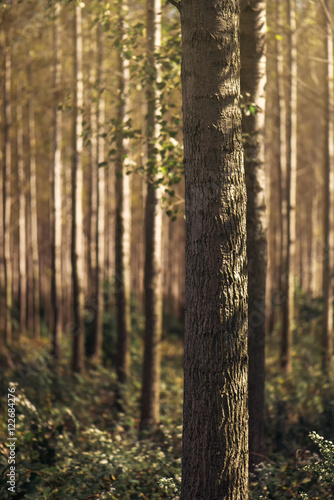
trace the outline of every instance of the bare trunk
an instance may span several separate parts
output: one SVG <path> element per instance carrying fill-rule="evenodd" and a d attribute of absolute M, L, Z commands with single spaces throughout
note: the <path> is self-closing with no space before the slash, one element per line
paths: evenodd
<path fill-rule="evenodd" d="M 184 374 L 182 500 L 207 499 L 248 500 L 248 491 L 247 325 L 246 209 L 246 190 L 243 165 L 240 98 L 239 5 L 233 0 L 189 0 L 181 2 L 183 111 L 186 230 L 186 304 Z"/>
<path fill-rule="evenodd" d="M 277 64 L 277 78 L 279 113 L 279 159 L 280 181 L 280 201 L 281 233 L 280 264 L 279 286 L 282 297 L 282 331 L 280 361 L 282 369 L 287 375 L 291 370 L 291 331 L 289 327 L 289 276 L 288 245 L 288 204 L 287 181 L 287 144 L 286 121 L 286 109 L 284 91 L 284 72 L 282 46 L 282 39 L 281 0 L 277 0 L 276 7 L 276 19 L 278 36 L 276 38 Z"/>
<path fill-rule="evenodd" d="M 148 84 L 147 94 L 147 194 L 145 212 L 145 271 L 144 282 L 145 304 L 145 322 L 144 359 L 141 408 L 141 426 L 146 427 L 156 423 L 159 416 L 160 370 L 160 361 L 161 355 L 160 348 L 162 329 L 162 282 L 163 278 L 162 267 L 162 223 L 161 188 L 154 184 L 158 176 L 159 168 L 159 155 L 157 151 L 157 140 L 160 134 L 160 126 L 158 120 L 160 105 L 159 101 L 160 97 L 157 85 L 161 78 L 159 65 L 154 54 L 160 51 L 161 39 L 161 0 L 147 0 L 147 45 L 148 67 L 151 77 Z"/>
<path fill-rule="evenodd" d="M 95 262 L 96 268 L 95 272 L 96 308 L 96 315 L 93 348 L 92 354 L 97 361 L 101 361 L 102 353 L 103 331 L 103 312 L 104 308 L 103 297 L 103 283 L 105 255 L 105 173 L 106 169 L 104 163 L 105 159 L 104 150 L 104 140 L 102 133 L 104 129 L 105 113 L 105 102 L 102 90 L 104 79 L 103 56 L 103 43 L 101 26 L 99 25 L 97 30 L 98 59 L 97 78 L 97 82 L 99 94 L 97 116 L 97 153 L 96 157 L 97 163 L 96 176 L 96 182 L 97 195 L 95 239 Z"/>
<path fill-rule="evenodd" d="M 12 124 L 11 93 L 11 56 L 9 47 L 5 46 L 5 96 L 4 100 L 5 110 L 5 156 L 4 181 L 4 212 L 3 210 L 4 220 L 3 224 L 4 232 L 3 238 L 4 246 L 4 263 L 5 285 L 5 292 L 6 296 L 5 301 L 6 322 L 5 327 L 5 342 L 10 345 L 12 342 L 12 323 L 11 319 L 12 303 L 12 289 L 13 267 L 11 248 L 11 206 L 12 202 L 11 189 L 12 165 L 11 156 L 11 147 L 10 132 Z"/>
<path fill-rule="evenodd" d="M 263 461 L 265 444 L 264 435 L 264 408 L 266 312 L 267 234 L 267 225 L 265 195 L 265 109 L 266 97 L 265 93 L 266 79 L 266 0 L 253 0 L 253 2 L 241 2 L 241 92 L 247 109 L 243 116 L 243 124 L 245 155 L 245 165 L 247 192 L 247 245 L 248 267 L 248 343 L 249 365 L 248 395 L 249 417 L 249 452 L 250 466 Z M 252 105 L 257 109 L 249 108 L 248 100 Z"/>
<path fill-rule="evenodd" d="M 1 94 L 2 104 L 0 112 L 0 348 L 2 348 L 5 342 L 5 338 L 4 336 L 6 325 L 5 286 L 4 252 L 4 201 L 3 194 L 4 196 L 5 156 L 5 147 L 4 132 L 5 124 L 4 101 L 5 95 L 3 81 L 2 79 L 1 88 Z M 5 70 L 4 65 L 5 61 L 1 56 L 0 63 L 1 65 L 0 70 L 1 78 L 5 75 Z M 2 41 L 0 37 L 0 46 L 2 49 Z"/>
<path fill-rule="evenodd" d="M 75 6 L 74 25 L 74 75 L 75 79 L 74 100 L 73 158 L 72 173 L 72 240 L 71 255 L 72 269 L 73 291 L 74 324 L 72 329 L 73 341 L 73 349 L 72 370 L 75 372 L 81 372 L 84 368 L 84 313 L 85 300 L 83 287 L 84 283 L 84 265 L 83 232 L 83 179 L 82 156 L 83 143 L 82 134 L 83 83 L 82 60 L 82 31 L 81 8 L 77 3 Z"/>
<path fill-rule="evenodd" d="M 317 247 L 318 236 L 319 226 L 318 222 L 319 218 L 318 208 L 319 198 L 319 189 L 317 184 L 317 180 L 315 178 L 315 190 L 311 202 L 311 216 L 309 220 L 310 230 L 310 262 L 309 266 L 310 270 L 310 283 L 309 287 L 311 296 L 316 297 L 318 292 L 317 281 L 318 268 Z"/>
<path fill-rule="evenodd" d="M 334 75 L 333 42 L 332 21 L 330 17 L 331 11 L 331 1 L 328 0 L 326 4 L 328 13 L 325 13 L 325 20 L 327 31 L 326 58 L 327 62 L 326 109 L 325 155 L 324 170 L 324 188 L 323 197 L 324 201 L 323 212 L 323 297 L 324 303 L 322 333 L 322 370 L 325 375 L 329 375 L 332 352 L 333 307 L 333 285 L 332 281 L 333 263 L 333 230 L 332 226 L 333 222 L 332 210 L 333 204 L 333 177 L 334 157 L 333 144 L 334 140 L 333 127 L 333 98 L 334 86 L 333 81 Z"/>
<path fill-rule="evenodd" d="M 117 140 L 116 182 L 115 186 L 116 192 L 116 217 L 115 240 L 115 285 L 117 316 L 117 373 L 119 382 L 125 382 L 130 373 L 130 332 L 131 328 L 130 295 L 130 268 L 131 222 L 130 176 L 126 175 L 127 169 L 126 165 L 129 153 L 129 139 L 124 135 L 123 130 L 124 125 L 128 119 L 129 105 L 129 61 L 124 57 L 125 43 L 125 34 L 126 28 L 124 18 L 124 2 L 119 2 L 119 29 L 122 39 L 118 55 L 118 69 L 119 77 L 118 86 L 119 90 L 118 119 L 119 130 Z"/>
<path fill-rule="evenodd" d="M 288 183 L 287 190 L 288 194 L 287 255 L 287 283 L 288 289 L 287 293 L 288 303 L 288 317 L 285 323 L 288 330 L 286 336 L 289 340 L 290 347 L 291 346 L 293 333 L 295 308 L 294 303 L 294 295 L 297 257 L 296 252 L 296 219 L 297 185 L 297 40 L 296 27 L 295 4 L 294 0 L 289 0 L 289 14 L 290 36 L 289 48 L 290 52 L 290 64 L 289 127 L 289 151 L 288 174 Z M 291 369 L 291 361 L 285 366 L 288 373 Z"/>
<path fill-rule="evenodd" d="M 26 329 L 27 293 L 26 245 L 26 175 L 24 166 L 23 137 L 23 121 L 22 98 L 22 88 L 19 88 L 17 97 L 18 101 L 17 110 L 17 149 L 18 181 L 19 203 L 19 286 L 20 298 L 19 302 L 20 322 L 20 330 L 22 334 Z"/>
<path fill-rule="evenodd" d="M 64 177 L 64 182 L 63 215 L 62 249 L 63 247 L 62 258 L 62 271 L 63 293 L 63 301 L 62 305 L 63 309 L 63 330 L 68 332 L 69 326 L 73 320 L 73 288 L 71 266 L 72 240 L 72 223 L 73 225 L 72 217 L 73 213 L 72 208 L 72 172 L 70 168 L 65 168 Z"/>
<path fill-rule="evenodd" d="M 52 220 L 53 224 L 52 231 L 53 244 L 54 248 L 53 256 L 52 269 L 53 274 L 52 279 L 53 288 L 52 292 L 53 306 L 53 323 L 52 327 L 53 333 L 53 342 L 52 351 L 54 359 L 59 359 L 60 355 L 60 344 L 62 329 L 62 271 L 61 267 L 62 253 L 62 171 L 61 148 L 61 111 L 59 108 L 59 95 L 61 83 L 61 49 L 60 42 L 61 38 L 60 29 L 60 4 L 57 0 L 55 4 L 54 39 L 54 93 L 55 97 L 54 106 L 54 124 L 53 183 L 53 191 L 52 195 L 53 201 L 53 215 Z"/>
<path fill-rule="evenodd" d="M 31 95 L 29 102 L 29 137 L 30 159 L 30 189 L 31 235 L 32 257 L 33 290 L 33 320 L 34 338 L 37 339 L 40 337 L 40 274 L 39 259 L 38 236 L 38 225 L 37 202 L 37 184 L 36 161 L 36 141 L 35 122 L 33 100 Z"/>
<path fill-rule="evenodd" d="M 96 283 L 97 263 L 97 237 L 98 185 L 98 163 L 97 152 L 98 148 L 97 144 L 98 138 L 98 131 L 97 116 L 98 112 L 97 108 L 97 104 L 95 100 L 96 96 L 95 91 L 90 103 L 90 125 L 91 129 L 90 146 L 90 175 L 91 179 L 90 206 L 90 250 L 88 256 L 88 281 L 92 298 L 96 298 L 96 292 L 95 287 Z M 97 66 L 91 65 L 89 78 L 91 88 L 96 90 L 99 69 L 95 67 Z M 91 42 L 92 46 L 91 53 L 91 58 L 93 61 L 96 54 L 96 41 L 94 36 Z M 97 92 L 101 91 L 98 87 Z"/>
<path fill-rule="evenodd" d="M 26 175 L 24 166 L 23 149 L 23 121 L 22 98 L 22 88 L 19 87 L 17 95 L 17 100 L 18 102 L 16 111 L 17 131 L 17 164 L 18 182 L 19 204 L 19 290 L 20 298 L 19 302 L 20 306 L 20 333 L 24 332 L 27 327 L 27 277 L 26 258 L 27 252 L 26 245 L 27 241 L 26 228 Z"/>

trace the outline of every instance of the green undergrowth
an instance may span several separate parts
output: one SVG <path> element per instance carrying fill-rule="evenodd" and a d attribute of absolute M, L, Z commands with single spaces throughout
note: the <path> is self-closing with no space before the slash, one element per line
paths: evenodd
<path fill-rule="evenodd" d="M 88 361 L 85 374 L 72 376 L 70 372 L 71 342 L 65 335 L 62 344 L 62 360 L 58 367 L 54 365 L 49 354 L 50 339 L 47 334 L 37 343 L 22 335 L 20 342 L 0 356 L 0 427 L 2 436 L 0 448 L 0 498 L 53 499 L 145 499 L 178 499 L 180 492 L 183 373 L 183 344 L 181 326 L 171 317 L 165 316 L 165 330 L 163 339 L 160 405 L 160 420 L 154 432 L 140 431 L 140 401 L 143 345 L 142 318 L 137 313 L 132 322 L 133 332 L 131 350 L 132 377 L 124 388 L 119 385 L 114 372 L 115 338 L 115 322 L 105 317 L 107 342 L 104 347 L 104 366 L 97 368 Z M 268 336 L 266 357 L 267 366 L 265 422 L 266 450 L 263 460 L 250 479 L 250 500 L 288 500 L 292 499 L 317 500 L 334 497 L 334 390 L 332 382 L 323 377 L 320 367 L 319 337 L 316 329 L 312 330 L 304 319 L 294 333 L 293 374 L 284 378 L 279 368 L 279 326 Z M 15 496 L 8 491 L 8 485 L 7 408 L 8 387 L 15 387 L 16 403 Z"/>
<path fill-rule="evenodd" d="M 333 379 L 325 377 L 321 370 L 321 299 L 308 302 L 300 295 L 298 321 L 295 325 L 292 350 L 292 373 L 288 377 L 282 374 L 279 361 L 281 324 L 277 324 L 275 330 L 268 335 L 266 353 L 266 390 L 265 419 L 266 455 L 250 479 L 250 500 L 288 500 L 295 499 L 322 500 L 326 498 L 334 498 L 334 455 L 333 451 L 334 431 L 334 388 Z M 334 374 L 334 365 L 330 373 Z"/>
<path fill-rule="evenodd" d="M 86 499 L 90 498 L 111 499 L 155 499 L 172 498 L 160 480 L 166 477 L 173 478 L 177 482 L 180 475 L 181 453 L 182 385 L 182 342 L 175 339 L 171 342 L 164 341 L 163 345 L 161 393 L 161 416 L 159 424 L 154 432 L 139 432 L 139 410 L 141 382 L 141 350 L 135 342 L 132 348 L 132 376 L 126 387 L 119 387 L 113 369 L 89 367 L 85 374 L 73 376 L 68 372 L 68 353 L 64 358 L 64 362 L 58 367 L 53 366 L 47 347 L 43 342 L 31 349 L 31 340 L 22 338 L 20 344 L 3 355 L 0 383 L 1 440 L 0 457 L 0 498 L 51 499 Z M 16 403 L 15 495 L 8 491 L 8 449 L 6 445 L 7 433 L 7 392 L 8 386 L 15 387 Z"/>

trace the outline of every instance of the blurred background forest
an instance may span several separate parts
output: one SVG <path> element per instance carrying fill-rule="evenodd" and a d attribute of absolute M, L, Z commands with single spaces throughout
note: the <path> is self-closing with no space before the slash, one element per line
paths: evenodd
<path fill-rule="evenodd" d="M 44 0 L 1 1 L 0 176 L 0 276 L 1 420 L 2 434 L 7 435 L 7 389 L 12 383 L 17 395 L 17 498 L 77 498 L 146 499 L 177 498 L 181 463 L 185 255 L 184 196 L 181 91 L 181 36 L 179 14 L 175 6 L 164 3 L 157 13 L 149 3 L 128 1 L 53 2 Z M 333 145 L 333 25 L 329 3 L 323 1 L 269 2 L 267 6 L 267 70 L 265 126 L 265 154 L 268 258 L 266 311 L 258 311 L 266 326 L 265 449 L 249 489 L 251 498 L 285 499 L 300 498 L 303 492 L 314 498 L 332 498 L 334 461 L 330 472 L 302 469 L 315 461 L 318 448 L 308 435 L 312 430 L 329 440 L 334 440 L 334 393 L 332 385 L 333 278 Z M 7 498 L 7 448 L 2 442 L 0 498 Z M 242 106 L 245 116 L 256 113 L 256 104 L 243 95 Z"/>

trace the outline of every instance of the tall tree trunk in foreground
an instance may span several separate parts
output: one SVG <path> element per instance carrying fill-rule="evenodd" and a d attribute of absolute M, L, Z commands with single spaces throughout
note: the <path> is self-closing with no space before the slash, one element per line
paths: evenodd
<path fill-rule="evenodd" d="M 267 261 L 267 225 L 265 195 L 265 118 L 266 52 L 266 0 L 253 0 L 249 2 L 243 1 L 241 5 L 241 90 L 246 108 L 242 118 L 243 124 L 245 155 L 245 165 L 247 192 L 247 245 L 248 267 L 248 343 L 249 365 L 248 396 L 249 418 L 249 454 L 250 464 L 256 464 L 263 461 L 264 447 L 264 395 L 265 373 L 266 283 Z"/>
<path fill-rule="evenodd" d="M 326 56 L 327 64 L 326 94 L 325 151 L 323 193 L 324 202 L 323 213 L 323 297 L 324 303 L 322 333 L 322 369 L 325 375 L 329 374 L 332 351 L 333 303 L 333 282 L 332 278 L 333 268 L 333 258 L 332 254 L 333 250 L 333 217 L 332 212 L 333 208 L 333 191 L 334 143 L 333 113 L 334 71 L 333 48 L 333 32 L 331 14 L 331 0 L 326 1 L 327 12 L 325 14 L 325 24 L 327 31 Z"/>
<path fill-rule="evenodd" d="M 97 83 L 99 95 L 97 113 L 97 153 L 96 157 L 97 163 L 97 182 L 96 186 L 97 192 L 95 241 L 95 260 L 96 269 L 95 280 L 96 306 L 95 329 L 92 354 L 98 362 L 101 360 L 102 353 L 103 331 L 103 311 L 104 307 L 103 298 L 103 282 L 105 255 L 105 173 L 106 169 L 104 163 L 105 159 L 104 152 L 104 139 L 102 136 L 103 127 L 105 119 L 105 98 L 102 89 L 104 80 L 103 59 L 103 47 L 102 30 L 99 24 L 97 30 L 98 61 L 97 74 Z"/>
<path fill-rule="evenodd" d="M 147 0 L 147 46 L 148 68 L 150 77 L 147 89 L 147 194 L 145 210 L 145 271 L 144 282 L 145 304 L 145 335 L 144 358 L 141 409 L 141 427 L 154 425 L 159 415 L 160 373 L 160 347 L 162 328 L 162 281 L 163 277 L 162 264 L 162 223 L 161 190 L 154 183 L 158 176 L 159 160 L 159 155 L 157 151 L 157 141 L 160 134 L 160 126 L 158 121 L 160 96 L 157 84 L 160 80 L 160 67 L 154 54 L 159 51 L 161 43 L 161 0 Z"/>
<path fill-rule="evenodd" d="M 243 166 L 239 77 L 240 65 L 239 42 L 239 6 L 236 0 L 182 0 L 181 17 L 183 57 L 182 74 L 183 96 L 186 233 L 186 307 L 184 369 L 183 456 L 181 500 L 207 499 L 248 500 L 248 486 L 247 331 L 246 208 L 246 190 Z"/>
<path fill-rule="evenodd" d="M 276 22 L 278 35 L 276 39 L 277 69 L 278 102 L 279 140 L 279 161 L 280 183 L 280 197 L 281 237 L 279 286 L 282 296 L 282 331 L 280 361 L 282 369 L 286 373 L 291 372 L 291 331 L 289 328 L 289 308 L 288 285 L 289 274 L 288 271 L 288 242 L 287 238 L 288 232 L 288 205 L 287 182 L 287 145 L 286 122 L 286 109 L 284 93 L 284 71 L 282 47 L 282 37 L 281 0 L 277 0 L 276 5 Z"/>
<path fill-rule="evenodd" d="M 20 322 L 20 328 L 21 332 L 25 331 L 27 326 L 26 320 L 27 318 L 27 280 L 26 257 L 27 252 L 26 243 L 26 175 L 24 163 L 23 140 L 23 128 L 22 87 L 20 86 L 17 97 L 18 101 L 17 110 L 17 152 L 18 180 L 19 202 L 19 284 L 20 298 L 19 302 Z"/>
<path fill-rule="evenodd" d="M 72 330 L 73 340 L 73 351 L 72 368 L 74 372 L 81 372 L 84 368 L 84 299 L 84 260 L 83 237 L 83 180 L 82 151 L 83 147 L 82 128 L 83 88 L 82 53 L 82 18 L 80 5 L 75 4 L 74 27 L 74 75 L 75 79 L 74 100 L 73 160 L 72 171 L 72 238 L 71 255 L 73 288 L 74 325 Z"/>
<path fill-rule="evenodd" d="M 130 277 L 131 211 L 130 180 L 130 176 L 126 174 L 126 164 L 129 152 L 129 139 L 124 136 L 123 128 L 129 117 L 129 62 L 125 57 L 125 32 L 126 28 L 124 18 L 127 9 L 122 0 L 118 5 L 119 13 L 119 28 L 121 39 L 120 47 L 118 53 L 118 69 L 119 77 L 118 86 L 119 92 L 118 115 L 118 133 L 116 141 L 117 146 L 116 177 L 116 208 L 115 231 L 115 285 L 117 316 L 117 374 L 119 382 L 125 382 L 130 370 L 130 331 L 131 327 L 130 304 L 130 288 L 131 284 Z"/>
<path fill-rule="evenodd" d="M 52 281 L 53 317 L 53 342 L 52 351 L 54 359 L 59 359 L 60 353 L 60 343 L 62 328 L 62 273 L 61 269 L 62 249 L 62 173 L 61 150 L 61 111 L 59 108 L 59 95 L 61 83 L 60 22 L 60 4 L 57 0 L 55 4 L 54 39 L 54 105 L 54 128 L 53 177 L 53 191 L 52 195 L 53 201 L 53 215 L 52 219 L 53 225 L 53 236 L 52 234 L 53 244 Z"/>
<path fill-rule="evenodd" d="M 296 250 L 296 213 L 297 191 L 297 40 L 296 25 L 295 0 L 289 0 L 289 14 L 290 36 L 289 44 L 290 58 L 290 64 L 289 127 L 289 131 L 288 135 L 289 139 L 288 178 L 287 194 L 288 196 L 287 252 L 287 289 L 288 311 L 285 310 L 288 315 L 284 323 L 287 329 L 287 336 L 291 345 L 293 333 L 295 308 L 294 303 L 294 291 L 295 285 L 294 281 L 297 267 L 296 264 L 297 259 Z M 289 373 L 291 367 L 287 364 L 286 368 Z"/>

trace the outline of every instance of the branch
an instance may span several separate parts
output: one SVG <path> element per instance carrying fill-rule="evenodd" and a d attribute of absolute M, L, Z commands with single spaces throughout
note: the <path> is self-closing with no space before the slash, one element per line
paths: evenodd
<path fill-rule="evenodd" d="M 173 0 L 167 0 L 167 3 L 169 3 L 176 7 L 179 12 L 181 11 L 181 1 Z"/>

